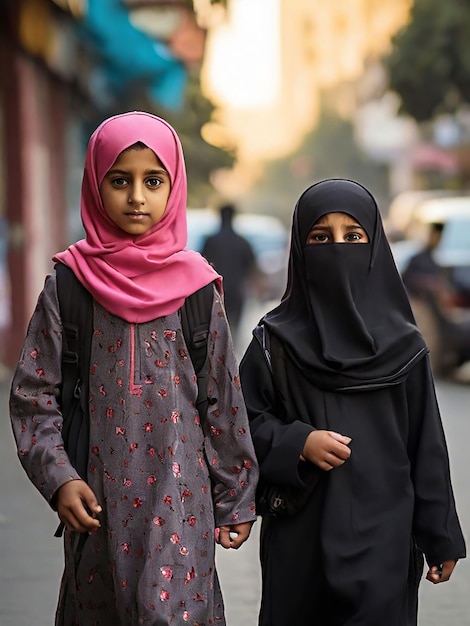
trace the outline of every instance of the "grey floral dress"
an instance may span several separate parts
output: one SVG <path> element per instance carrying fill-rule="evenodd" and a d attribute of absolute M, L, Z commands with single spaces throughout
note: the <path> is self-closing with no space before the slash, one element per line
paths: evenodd
<path fill-rule="evenodd" d="M 198 386 L 177 313 L 142 324 L 130 324 L 94 304 L 94 334 L 92 344 L 89 399 L 90 435 L 88 482 L 103 508 L 100 531 L 91 536 L 65 532 L 65 565 L 55 626 L 225 625 L 223 603 L 215 566 L 214 527 L 255 520 L 254 495 L 258 473 L 231 340 L 220 295 L 214 291 L 209 347 L 210 366 L 209 394 L 216 400 L 203 424 L 195 407 Z M 11 388 L 11 417 L 20 459 L 32 482 L 53 506 L 55 491 L 66 481 L 79 478 L 63 448 L 57 390 L 60 383 L 61 341 L 62 331 L 54 276 L 48 277 L 32 319 Z"/>

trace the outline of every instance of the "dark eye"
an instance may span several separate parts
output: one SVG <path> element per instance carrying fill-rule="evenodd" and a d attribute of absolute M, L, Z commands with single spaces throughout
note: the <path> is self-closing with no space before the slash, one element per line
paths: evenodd
<path fill-rule="evenodd" d="M 324 243 L 328 241 L 328 236 L 326 233 L 320 232 L 311 232 L 308 237 L 307 240 L 307 245 L 311 244 L 320 243 Z"/>
<path fill-rule="evenodd" d="M 159 187 L 162 183 L 162 181 L 158 178 L 150 178 L 145 182 L 151 187 Z"/>
<path fill-rule="evenodd" d="M 364 231 L 359 231 L 357 232 L 352 232 L 347 234 L 345 238 L 346 241 L 349 242 L 353 243 L 358 242 L 367 242 L 367 237 Z"/>
<path fill-rule="evenodd" d="M 121 177 L 118 177 L 111 180 L 111 184 L 116 187 L 122 187 L 126 185 L 127 184 L 127 180 L 126 179 Z"/>

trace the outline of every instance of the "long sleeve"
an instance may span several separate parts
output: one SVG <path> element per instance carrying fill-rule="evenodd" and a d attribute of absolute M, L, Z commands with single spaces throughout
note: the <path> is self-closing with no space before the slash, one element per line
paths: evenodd
<path fill-rule="evenodd" d="M 277 415 L 276 396 L 271 373 L 267 365 L 258 342 L 254 338 L 248 347 L 240 365 L 240 372 L 243 391 L 247 408 L 252 436 L 260 467 L 260 473 L 263 478 L 272 483 L 304 486 L 305 472 L 312 469 L 310 464 L 299 460 L 307 437 L 314 428 L 310 425 L 298 419 L 287 424 Z"/>
<path fill-rule="evenodd" d="M 13 431 L 17 446 L 19 459 L 29 478 L 49 503 L 57 489 L 68 480 L 80 478 L 78 474 L 72 466 L 65 450 L 61 433 L 62 417 L 58 403 L 58 391 L 61 381 L 62 328 L 54 276 L 48 276 L 43 290 L 39 297 L 36 309 L 31 319 L 25 340 L 12 382 L 10 400 L 10 414 Z"/>
<path fill-rule="evenodd" d="M 412 467 L 412 476 L 415 492 L 415 505 L 413 530 L 420 549 L 425 553 L 428 564 L 433 565 L 451 559 L 464 558 L 466 554 L 465 543 L 456 510 L 451 480 L 448 453 L 434 386 L 429 360 L 427 358 L 416 366 L 407 381 L 407 392 L 409 413 L 411 417 L 409 451 Z"/>
<path fill-rule="evenodd" d="M 255 494 L 258 477 L 258 466 L 251 438 L 247 415 L 241 388 L 239 374 L 230 334 L 220 295 L 216 293 L 213 306 L 208 349 L 210 368 L 208 395 L 214 402 L 208 407 L 207 418 L 202 422 L 205 438 L 205 451 L 211 477 L 215 509 L 216 525 L 232 524 L 255 520 Z"/>

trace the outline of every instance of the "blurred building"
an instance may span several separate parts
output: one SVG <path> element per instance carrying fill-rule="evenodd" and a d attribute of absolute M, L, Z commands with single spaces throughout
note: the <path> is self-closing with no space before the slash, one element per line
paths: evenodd
<path fill-rule="evenodd" d="M 363 103 L 363 90 L 375 85 L 377 62 L 389 49 L 392 36 L 407 22 L 412 0 L 298 0 L 259 0 L 255 3 L 249 0 L 235 0 L 230 4 L 228 19 L 210 33 L 209 52 L 205 59 L 203 74 L 205 89 L 221 108 L 220 123 L 223 133 L 217 127 L 209 128 L 207 138 L 215 143 L 222 143 L 228 135 L 236 141 L 242 173 L 235 172 L 233 187 L 239 190 L 240 184 L 250 186 L 260 160 L 284 156 L 297 147 L 305 135 L 316 126 L 321 106 L 325 104 L 342 116 L 353 119 Z M 230 39 L 233 50 L 232 64 L 227 66 L 226 57 L 220 58 L 221 50 L 226 54 Z M 254 4 L 264 7 L 258 23 L 253 15 Z M 251 95 L 243 100 L 237 96 L 242 93 Z M 250 75 L 256 72 L 256 80 L 251 84 Z M 249 37 L 256 27 L 259 33 Z M 266 62 L 266 52 L 271 49 L 269 58 Z"/>
<path fill-rule="evenodd" d="M 200 25 L 191 4 L 184 0 L 126 0 L 0 0 L 0 185 L 0 218 L 5 227 L 0 230 L 0 251 L 8 243 L 8 265 L 3 262 L 7 283 L 5 290 L 0 287 L 3 309 L 8 310 L 6 330 L 8 341 L 0 355 L 10 366 L 16 361 L 28 321 L 47 273 L 52 269 L 51 256 L 73 240 L 69 208 L 77 217 L 84 154 L 89 133 L 106 117 L 122 111 L 144 108 L 161 114 L 183 108 L 188 67 L 201 62 L 204 51 L 206 29 Z M 209 11 L 210 2 L 200 0 L 201 13 Z M 9 237 L 1 235 L 6 228 Z"/>

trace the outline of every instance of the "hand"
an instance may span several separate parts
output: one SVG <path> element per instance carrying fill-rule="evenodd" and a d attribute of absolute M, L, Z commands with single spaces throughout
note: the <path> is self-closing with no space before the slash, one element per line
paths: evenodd
<path fill-rule="evenodd" d="M 351 441 L 350 437 L 342 435 L 334 431 L 320 430 L 314 430 L 308 436 L 303 449 L 301 457 L 315 464 L 321 469 L 325 471 L 329 471 L 334 468 L 341 466 L 351 455 L 351 450 L 348 445 Z"/>
<path fill-rule="evenodd" d="M 236 524 L 228 526 L 222 526 L 216 530 L 216 541 L 226 549 L 238 549 L 248 538 L 250 534 L 253 522 L 246 522 L 244 523 Z M 230 533 L 235 533 L 237 537 L 230 538 Z"/>
<path fill-rule="evenodd" d="M 427 572 L 426 579 L 434 584 L 438 584 L 449 580 L 451 576 L 456 564 L 456 560 L 453 559 L 443 562 L 442 567 L 442 573 L 440 573 L 438 565 L 431 566 Z"/>
<path fill-rule="evenodd" d="M 84 480 L 72 480 L 63 484 L 57 491 L 57 509 L 60 519 L 69 531 L 86 532 L 90 534 L 94 534 L 100 526 L 100 521 L 95 516 L 100 513 L 102 509 L 97 500 L 94 493 Z"/>

